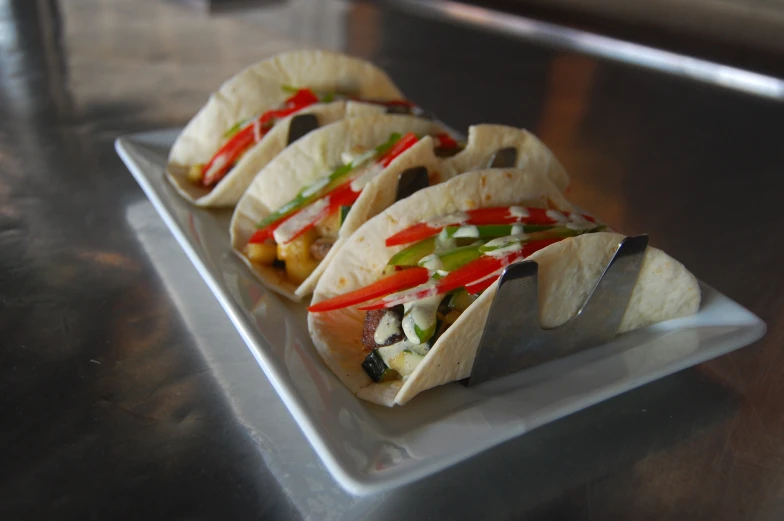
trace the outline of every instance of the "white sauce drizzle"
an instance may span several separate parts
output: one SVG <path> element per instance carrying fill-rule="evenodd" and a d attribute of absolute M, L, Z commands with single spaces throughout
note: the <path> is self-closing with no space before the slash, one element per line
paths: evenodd
<path fill-rule="evenodd" d="M 374 341 L 380 345 L 385 344 L 391 338 L 401 333 L 401 322 L 393 312 L 387 311 L 383 316 L 378 325 L 374 334 Z"/>
<path fill-rule="evenodd" d="M 455 232 L 452 237 L 455 238 L 477 238 L 480 236 L 478 226 L 460 226 Z"/>
<path fill-rule="evenodd" d="M 439 253 L 453 249 L 457 246 L 456 240 L 448 236 L 446 228 L 445 228 L 436 236 L 435 245 L 435 252 Z"/>
<path fill-rule="evenodd" d="M 423 358 L 427 354 L 427 350 L 422 346 L 415 346 L 403 339 L 402 341 L 392 345 L 378 348 L 378 352 L 385 364 L 390 368 L 392 359 L 402 355 L 407 355 L 402 364 L 395 364 L 396 370 L 400 373 L 404 380 L 414 371 Z"/>
<path fill-rule="evenodd" d="M 279 244 L 284 244 L 292 240 L 296 233 L 309 224 L 315 217 L 321 213 L 329 206 L 330 197 L 325 197 L 316 201 L 285 222 L 280 226 L 274 230 L 273 235 L 275 241 Z"/>
<path fill-rule="evenodd" d="M 525 207 L 517 206 L 513 206 L 509 208 L 509 215 L 514 218 L 519 219 L 526 218 L 531 215 Z"/>
<path fill-rule="evenodd" d="M 434 253 L 425 257 L 420 260 L 418 264 L 423 267 L 431 271 L 437 271 L 443 269 L 443 264 L 441 260 L 438 255 Z"/>
<path fill-rule="evenodd" d="M 511 234 L 514 235 L 523 235 L 525 231 L 525 228 L 523 224 L 516 224 L 512 226 L 511 230 Z"/>
<path fill-rule="evenodd" d="M 546 216 L 551 219 L 558 222 L 566 221 L 567 220 L 566 216 L 562 213 L 558 211 L 554 210 L 547 210 L 546 212 Z"/>
<path fill-rule="evenodd" d="M 522 249 L 522 243 L 519 239 L 501 238 L 490 242 L 500 241 L 504 241 L 493 244 L 488 243 L 488 246 L 500 246 L 493 250 L 484 252 L 484 254 L 493 257 L 499 258 Z"/>
<path fill-rule="evenodd" d="M 402 323 L 403 331 L 410 343 L 417 345 L 422 343 L 416 334 L 415 327 L 418 327 L 421 331 L 425 331 L 433 327 L 436 322 L 436 311 L 442 299 L 442 295 L 436 295 L 418 300 L 408 305 L 403 318 Z"/>

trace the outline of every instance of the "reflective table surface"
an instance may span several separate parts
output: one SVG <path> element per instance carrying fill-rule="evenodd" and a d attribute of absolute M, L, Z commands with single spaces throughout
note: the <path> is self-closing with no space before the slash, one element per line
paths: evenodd
<path fill-rule="evenodd" d="M 683 77 L 556 46 L 539 43 L 536 31 L 523 36 L 476 16 L 456 20 L 450 11 L 327 1 L 264 2 L 247 9 L 207 15 L 176 1 L 83 0 L 78 2 L 0 1 L 0 447 L 0 519 L 636 519 L 777 520 L 784 517 L 784 277 L 783 149 L 781 143 L 784 110 L 775 79 L 756 78 L 769 87 L 766 96 Z M 653 244 L 671 253 L 702 279 L 767 321 L 768 336 L 752 346 L 658 381 L 534 431 L 400 490 L 355 498 L 340 489 L 325 470 L 215 300 L 116 155 L 111 144 L 119 134 L 183 125 L 218 84 L 248 63 L 277 52 L 303 46 L 332 48 L 370 59 L 384 67 L 408 95 L 458 129 L 479 121 L 529 127 L 554 150 L 574 178 L 570 199 L 627 234 L 649 233 Z"/>

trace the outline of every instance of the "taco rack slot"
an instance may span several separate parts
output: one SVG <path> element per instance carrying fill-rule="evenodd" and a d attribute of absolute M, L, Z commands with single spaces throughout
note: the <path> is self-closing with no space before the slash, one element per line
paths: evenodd
<path fill-rule="evenodd" d="M 470 377 L 463 381 L 466 386 L 476 385 L 604 344 L 615 337 L 628 305 L 640 271 L 648 242 L 647 234 L 624 238 L 585 301 L 575 316 L 562 325 L 551 329 L 543 329 L 539 323 L 538 282 L 538 264 L 534 261 L 525 261 L 508 266 L 501 277 L 482 334 Z"/>

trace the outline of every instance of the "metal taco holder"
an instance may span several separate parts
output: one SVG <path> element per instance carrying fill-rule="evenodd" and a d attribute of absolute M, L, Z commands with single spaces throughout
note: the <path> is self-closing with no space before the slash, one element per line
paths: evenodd
<path fill-rule="evenodd" d="M 490 308 L 470 376 L 461 383 L 469 387 L 601 345 L 614 338 L 628 305 L 641 268 L 648 241 L 647 234 L 623 239 L 586 300 L 575 316 L 562 325 L 551 329 L 543 329 L 539 322 L 538 287 L 538 264 L 534 261 L 525 261 L 508 266 L 500 277 L 497 291 Z"/>

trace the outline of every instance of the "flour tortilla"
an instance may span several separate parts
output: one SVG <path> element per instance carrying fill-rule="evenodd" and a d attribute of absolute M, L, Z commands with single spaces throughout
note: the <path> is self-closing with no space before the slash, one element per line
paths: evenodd
<path fill-rule="evenodd" d="M 293 300 L 298 300 L 311 293 L 321 273 L 318 269 L 301 285 L 291 284 L 279 270 L 251 263 L 242 253 L 258 222 L 290 200 L 304 187 L 323 177 L 342 164 L 342 155 L 358 147 L 369 149 L 387 141 L 392 132 L 426 134 L 444 133 L 444 128 L 435 122 L 411 116 L 397 115 L 378 115 L 367 117 L 345 119 L 311 132 L 287 148 L 259 172 L 237 204 L 230 226 L 232 247 L 246 263 L 271 289 Z M 350 213 L 366 214 L 365 206 L 373 202 L 367 199 L 355 202 Z M 397 159 L 390 164 L 389 168 L 398 168 Z"/>
<path fill-rule="evenodd" d="M 264 137 L 257 147 L 266 141 L 265 149 L 246 165 L 238 165 L 211 191 L 185 186 L 184 176 L 191 164 L 207 163 L 221 145 L 224 133 L 238 122 L 280 105 L 289 95 L 282 86 L 306 87 L 319 91 L 350 92 L 364 98 L 381 100 L 402 99 L 403 95 L 384 72 L 369 62 L 337 53 L 325 51 L 300 50 L 281 54 L 248 67 L 224 83 L 187 125 L 175 142 L 170 152 L 168 172 L 170 178 L 183 196 L 201 206 L 231 206 L 235 204 L 255 173 L 252 168 L 274 156 L 281 148 L 278 144 L 288 136 L 288 123 L 280 122 L 284 128 Z M 327 124 L 345 116 L 346 103 L 339 103 L 329 110 L 313 109 L 322 124 Z M 383 107 L 373 106 L 366 109 L 372 112 L 383 111 Z"/>
<path fill-rule="evenodd" d="M 542 176 L 519 170 L 489 170 L 464 174 L 444 183 L 421 191 L 395 204 L 360 227 L 349 239 L 327 268 L 314 292 L 313 303 L 363 287 L 379 279 L 389 258 L 404 246 L 388 248 L 383 244 L 386 237 L 411 225 L 429 218 L 474 208 L 512 205 L 543 206 L 549 201 L 549 206 L 565 211 L 573 209 L 552 183 Z M 361 341 L 364 313 L 352 308 L 323 313 L 310 313 L 307 321 L 315 346 L 325 362 L 349 389 L 363 399 L 385 406 L 402 405 L 424 390 L 469 376 L 485 321 L 497 287 L 497 282 L 483 293 L 441 337 L 406 381 L 374 383 L 360 367 L 366 355 Z M 537 252 L 528 258 L 539 262 L 540 320 L 544 327 L 556 327 L 575 315 L 624 236 L 614 233 L 595 233 L 564 240 Z M 641 272 L 618 332 L 623 332 L 665 320 L 695 313 L 699 309 L 700 293 L 697 280 L 683 265 L 659 250 L 649 247 L 646 252 Z"/>

